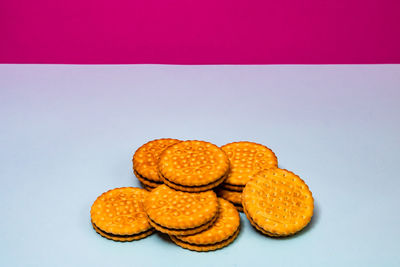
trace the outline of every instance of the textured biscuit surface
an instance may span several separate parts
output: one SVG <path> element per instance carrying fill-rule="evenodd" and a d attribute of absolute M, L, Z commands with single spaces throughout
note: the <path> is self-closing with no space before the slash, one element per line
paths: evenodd
<path fill-rule="evenodd" d="M 227 178 L 224 183 L 228 185 L 239 186 L 245 186 L 248 181 L 254 176 L 254 174 L 262 170 L 277 167 L 277 159 L 273 151 L 263 145 L 251 142 L 246 142 L 235 142 L 227 144 L 221 147 L 225 151 L 228 156 L 230 160 L 231 166 L 230 172 Z"/>
<path fill-rule="evenodd" d="M 176 238 L 187 243 L 195 245 L 209 245 L 221 242 L 229 238 L 239 229 L 240 225 L 240 219 L 239 214 L 233 204 L 226 200 L 219 198 L 219 209 L 220 209 L 218 217 L 215 223 L 211 227 L 204 231 L 200 233 L 194 235 L 180 236 L 176 236 Z"/>
<path fill-rule="evenodd" d="M 226 190 L 222 188 L 218 188 L 216 191 L 217 195 L 222 198 L 231 202 L 234 204 L 240 204 L 241 206 L 242 200 L 242 193 L 234 191 L 228 190 Z"/>
<path fill-rule="evenodd" d="M 161 227 L 173 230 L 184 230 L 196 228 L 205 225 L 215 218 L 218 212 L 218 202 L 216 194 L 212 191 L 197 193 L 191 193 L 174 190 L 165 185 L 161 185 L 150 192 L 144 203 L 144 208 L 150 220 Z"/>
<path fill-rule="evenodd" d="M 129 187 L 122 188 L 117 188 L 104 193 L 96 199 L 91 208 L 91 218 L 94 225 L 104 232 L 114 235 L 134 235 L 142 233 L 152 228 L 148 221 L 143 205 L 144 198 L 149 193 L 144 189 Z"/>
<path fill-rule="evenodd" d="M 221 187 L 216 190 L 217 196 L 229 201 L 235 206 L 238 211 L 243 212 L 242 203 L 242 193 L 240 192 L 235 191 L 227 190 Z"/>
<path fill-rule="evenodd" d="M 256 174 L 254 178 L 248 182 L 242 194 L 242 202 L 245 213 L 252 225 L 265 234 L 272 236 L 285 236 L 293 234 L 304 228 L 310 221 L 313 214 L 313 199 L 312 194 L 308 187 L 302 179 L 290 171 L 276 168 L 262 171 Z"/>
<path fill-rule="evenodd" d="M 206 186 L 211 184 L 218 185 L 216 182 L 226 175 L 229 169 L 229 160 L 225 152 L 215 145 L 204 141 L 184 141 L 168 147 L 160 156 L 158 167 L 162 177 L 172 183 L 177 185 L 189 187 L 198 186 Z"/>
<path fill-rule="evenodd" d="M 152 229 L 151 229 L 142 233 L 130 236 L 118 236 L 112 235 L 103 231 L 97 227 L 96 226 L 93 222 L 92 225 L 95 231 L 102 236 L 108 239 L 115 241 L 126 242 L 130 241 L 137 240 L 144 238 L 152 234 L 156 230 Z"/>
<path fill-rule="evenodd" d="M 273 237 L 279 237 L 281 236 L 277 234 L 273 234 L 271 233 L 266 231 L 260 227 L 253 221 L 251 217 L 249 217 L 247 210 L 243 208 L 243 211 L 246 215 L 252 226 L 256 228 L 257 230 L 266 235 Z"/>
<path fill-rule="evenodd" d="M 133 169 L 141 176 L 147 179 L 155 182 L 162 183 L 162 179 L 159 178 L 157 165 L 160 154 L 169 146 L 181 142 L 180 140 L 174 139 L 158 139 L 149 142 L 141 146 L 135 153 L 132 160 L 133 164 Z"/>
<path fill-rule="evenodd" d="M 233 242 L 236 238 L 239 233 L 239 228 L 232 236 L 225 240 L 224 241 L 213 244 L 205 245 L 196 245 L 188 243 L 185 242 L 180 240 L 174 236 L 170 236 L 171 240 L 176 244 L 181 247 L 187 249 L 200 252 L 205 252 L 220 249 L 227 246 Z"/>

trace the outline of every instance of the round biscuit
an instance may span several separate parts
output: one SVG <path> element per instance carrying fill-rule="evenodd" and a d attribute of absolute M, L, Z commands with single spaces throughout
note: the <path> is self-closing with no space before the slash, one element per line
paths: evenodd
<path fill-rule="evenodd" d="M 268 232 L 263 229 L 256 224 L 249 215 L 246 209 L 243 208 L 243 211 L 253 227 L 254 227 L 263 234 L 266 235 L 273 237 L 278 237 L 280 236 L 272 233 L 270 233 Z"/>
<path fill-rule="evenodd" d="M 239 233 L 239 228 L 231 237 L 221 242 L 209 245 L 196 245 L 184 242 L 180 240 L 174 236 L 170 236 L 171 240 L 176 244 L 181 247 L 187 249 L 194 251 L 201 252 L 213 251 L 214 250 L 220 249 L 227 246 L 233 242 L 235 240 Z"/>
<path fill-rule="evenodd" d="M 278 166 L 277 162 L 277 158 L 273 151 L 267 147 L 263 145 L 251 142 L 242 141 L 240 142 L 235 142 L 227 144 L 221 147 L 226 153 L 229 158 L 231 166 L 230 171 L 225 183 L 232 186 L 245 186 L 248 181 L 258 172 L 265 169 L 274 168 Z"/>
<path fill-rule="evenodd" d="M 241 199 L 242 193 L 234 191 L 228 190 L 226 190 L 222 188 L 218 188 L 216 191 L 217 195 L 218 196 L 222 198 L 227 200 L 236 205 L 241 205 L 242 201 Z"/>
<path fill-rule="evenodd" d="M 147 179 L 156 182 L 162 182 L 162 179 L 159 177 L 157 164 L 159 159 L 160 154 L 168 147 L 174 144 L 181 142 L 182 141 L 175 139 L 166 138 L 160 139 L 150 141 L 143 145 L 138 149 L 136 151 L 132 159 L 133 168 L 138 174 Z"/>
<path fill-rule="evenodd" d="M 262 171 L 256 174 L 254 178 L 248 182 L 242 194 L 242 204 L 246 215 L 252 224 L 266 235 L 275 236 L 286 236 L 294 234 L 304 228 L 311 220 L 313 213 L 314 203 L 311 191 L 305 183 L 300 177 L 289 171 L 277 168 Z"/>
<path fill-rule="evenodd" d="M 239 192 L 241 193 L 243 191 L 244 187 L 245 186 L 241 186 L 231 185 L 224 182 L 224 183 L 221 184 L 221 187 L 224 189 L 232 191 Z"/>
<path fill-rule="evenodd" d="M 154 233 L 155 229 L 151 229 L 140 234 L 139 234 L 132 236 L 114 236 L 102 231 L 92 222 L 92 226 L 97 233 L 106 238 L 114 241 L 125 242 L 127 242 L 142 239 Z"/>
<path fill-rule="evenodd" d="M 181 191 L 190 192 L 201 192 L 205 191 L 210 190 L 216 187 L 222 183 L 226 177 L 226 174 L 225 176 L 220 178 L 220 179 L 213 183 L 203 186 L 184 186 L 173 183 L 166 179 L 164 179 L 164 183 L 170 187 L 177 190 Z"/>
<path fill-rule="evenodd" d="M 176 236 L 176 238 L 184 242 L 189 243 L 195 245 L 210 245 L 221 242 L 228 239 L 239 229 L 240 225 L 240 219 L 239 214 L 234 205 L 228 201 L 221 198 L 219 198 L 219 212 L 218 217 L 216 221 L 211 227 L 204 231 L 193 235 L 180 236 Z"/>
<path fill-rule="evenodd" d="M 191 235 L 199 233 L 204 231 L 211 227 L 214 223 L 218 217 L 217 213 L 210 221 L 200 226 L 195 228 L 183 229 L 169 229 L 157 224 L 150 219 L 149 220 L 150 224 L 157 230 L 160 232 L 170 235 L 179 236 Z"/>
<path fill-rule="evenodd" d="M 91 220 L 101 231 L 115 235 L 135 235 L 147 231 L 152 228 L 148 221 L 143 205 L 144 198 L 149 192 L 140 188 L 124 187 L 110 190 L 102 194 L 96 199 L 91 208 Z"/>
<path fill-rule="evenodd" d="M 134 173 L 137 178 L 140 182 L 148 187 L 150 187 L 154 188 L 162 184 L 164 183 L 162 182 L 157 182 L 157 183 L 153 181 L 147 179 L 143 177 L 138 173 L 134 170 Z"/>
<path fill-rule="evenodd" d="M 199 193 L 192 193 L 177 191 L 165 185 L 161 185 L 150 192 L 144 202 L 144 208 L 150 220 L 164 228 L 179 230 L 182 230 L 196 228 L 204 225 L 211 221 L 215 217 L 218 212 L 218 202 L 216 194 L 212 191 L 208 191 Z"/>
<path fill-rule="evenodd" d="M 155 187 L 148 186 L 142 183 L 141 184 L 141 185 L 144 189 L 148 191 L 152 191 Z"/>
<path fill-rule="evenodd" d="M 167 148 L 160 156 L 158 165 L 159 171 L 164 180 L 167 180 L 171 183 L 186 187 L 201 186 L 216 185 L 216 182 L 225 176 L 229 170 L 229 159 L 223 150 L 217 146 L 208 142 L 191 140 L 178 143 Z"/>

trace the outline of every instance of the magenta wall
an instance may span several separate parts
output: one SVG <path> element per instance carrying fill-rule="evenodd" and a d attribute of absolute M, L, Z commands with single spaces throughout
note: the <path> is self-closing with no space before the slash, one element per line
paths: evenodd
<path fill-rule="evenodd" d="M 166 63 L 189 64 L 271 64 L 370 63 L 400 63 L 400 0 L 213 0 L 34 0 L 0 0 L 0 63 Z"/>

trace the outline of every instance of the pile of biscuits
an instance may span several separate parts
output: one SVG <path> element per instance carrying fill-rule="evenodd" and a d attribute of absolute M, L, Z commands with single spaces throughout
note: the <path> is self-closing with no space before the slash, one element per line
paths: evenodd
<path fill-rule="evenodd" d="M 263 234 L 273 237 L 282 237 L 297 233 L 309 223 L 313 214 L 314 203 L 311 191 L 302 179 L 290 171 L 278 168 L 277 158 L 272 150 L 263 145 L 250 142 L 233 142 L 220 147 L 208 142 L 194 140 L 182 141 L 174 139 L 157 139 L 144 144 L 135 153 L 132 160 L 134 173 L 141 183 L 144 189 L 131 187 L 117 188 L 104 193 L 96 199 L 91 208 L 91 219 L 93 227 L 103 237 L 117 241 L 130 241 L 140 239 L 152 234 L 155 230 L 167 234 L 174 243 L 184 248 L 196 251 L 212 251 L 226 246 L 234 241 L 240 230 L 240 217 L 238 211 L 243 211 L 252 225 Z"/>

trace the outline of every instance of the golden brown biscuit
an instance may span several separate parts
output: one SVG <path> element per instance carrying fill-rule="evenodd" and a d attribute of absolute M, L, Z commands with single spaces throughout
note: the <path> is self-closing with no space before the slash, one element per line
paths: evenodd
<path fill-rule="evenodd" d="M 143 189 L 130 187 L 126 187 L 122 188 L 117 188 L 104 193 L 96 199 L 91 208 L 91 217 L 92 223 L 96 231 L 103 236 L 114 240 L 123 241 L 128 241 L 137 239 L 151 234 L 153 228 L 148 221 L 144 210 L 143 203 L 144 199 L 148 192 Z"/>
<path fill-rule="evenodd" d="M 142 188 L 143 188 L 148 191 L 152 191 L 155 187 L 148 186 L 142 183 L 141 184 Z"/>
<path fill-rule="evenodd" d="M 229 201 L 236 207 L 238 211 L 243 211 L 241 197 L 242 193 L 234 191 L 226 190 L 223 188 L 217 188 L 216 190 L 217 196 Z"/>
<path fill-rule="evenodd" d="M 218 202 L 216 194 L 212 191 L 208 191 L 199 193 L 192 193 L 177 191 L 165 185 L 161 185 L 150 192 L 144 203 L 144 207 L 150 222 L 158 231 L 172 235 L 182 235 L 195 234 L 208 228 L 218 216 Z"/>
<path fill-rule="evenodd" d="M 168 147 L 182 141 L 175 139 L 159 139 L 148 142 L 140 147 L 135 153 L 132 160 L 134 172 L 137 178 L 143 183 L 149 186 L 155 187 L 163 183 L 162 179 L 158 176 L 158 169 L 157 165 L 160 154 Z"/>
<path fill-rule="evenodd" d="M 247 217 L 253 227 L 254 227 L 259 231 L 265 235 L 267 235 L 273 237 L 281 237 L 278 235 L 276 235 L 268 232 L 258 226 L 251 218 Z M 243 211 L 246 215 L 248 214 L 246 210 L 243 207 Z"/>
<path fill-rule="evenodd" d="M 242 194 L 242 203 L 245 213 L 251 224 L 263 233 L 270 236 L 286 236 L 294 234 L 304 228 L 310 221 L 313 214 L 313 199 L 312 194 L 308 187 L 301 178 L 289 171 L 277 168 L 263 171 L 256 174 L 254 178 L 248 182 Z"/>
<path fill-rule="evenodd" d="M 243 142 L 235 142 L 227 144 L 221 147 L 226 153 L 230 159 L 231 167 L 229 174 L 223 185 L 226 188 L 237 191 L 242 190 L 246 184 L 254 175 L 256 173 L 262 170 L 277 167 L 277 159 L 273 151 L 266 147 L 260 144 L 242 141 Z"/>
<path fill-rule="evenodd" d="M 234 206 L 230 202 L 220 198 L 218 198 L 220 211 L 217 219 L 215 223 L 209 228 L 203 232 L 192 235 L 182 236 L 173 236 L 171 237 L 174 242 L 182 247 L 198 251 L 208 251 L 218 249 L 223 247 L 233 242 L 239 231 L 240 225 L 240 219 L 239 214 Z"/>
<path fill-rule="evenodd" d="M 114 241 L 125 242 L 133 241 L 134 240 L 138 240 L 146 237 L 152 234 L 155 230 L 154 228 L 150 229 L 149 230 L 139 234 L 133 235 L 113 235 L 105 232 L 100 229 L 92 222 L 92 225 L 95 231 L 102 236 L 108 239 L 110 239 Z"/>
<path fill-rule="evenodd" d="M 222 188 L 226 190 L 233 191 L 241 193 L 243 191 L 244 187 L 245 186 L 237 186 L 231 185 L 224 183 L 223 183 L 219 186 Z"/>
<path fill-rule="evenodd" d="M 225 175 L 215 182 L 211 184 L 204 186 L 198 186 L 200 187 L 194 186 L 189 187 L 187 186 L 183 186 L 173 183 L 172 183 L 168 180 L 164 179 L 165 184 L 172 188 L 173 188 L 180 191 L 191 192 L 203 192 L 215 188 L 223 182 L 223 180 L 228 176 L 226 175 Z"/>
<path fill-rule="evenodd" d="M 204 141 L 184 141 L 171 146 L 164 150 L 160 157 L 158 165 L 159 171 L 164 181 L 169 186 L 178 190 L 193 192 L 197 192 L 209 190 L 217 186 L 224 181 L 229 170 L 229 160 L 224 151 L 215 145 Z"/>
<path fill-rule="evenodd" d="M 147 185 L 145 186 L 150 187 L 154 188 L 162 184 L 163 183 L 155 183 L 143 177 L 134 170 L 134 173 L 135 175 L 141 183 L 142 184 Z"/>
<path fill-rule="evenodd" d="M 195 228 L 181 229 L 177 229 L 167 228 L 160 225 L 149 219 L 150 224 L 156 229 L 161 232 L 164 233 L 171 235 L 178 235 L 182 236 L 195 234 L 203 231 L 206 230 L 213 225 L 218 217 L 218 212 L 210 221 L 200 226 Z"/>
<path fill-rule="evenodd" d="M 182 241 L 176 238 L 176 236 L 170 236 L 171 240 L 176 244 L 181 247 L 187 249 L 200 252 L 204 252 L 216 250 L 227 246 L 233 242 L 236 238 L 239 233 L 239 228 L 232 236 L 225 240 L 214 244 L 208 245 L 195 245 L 188 243 Z"/>

